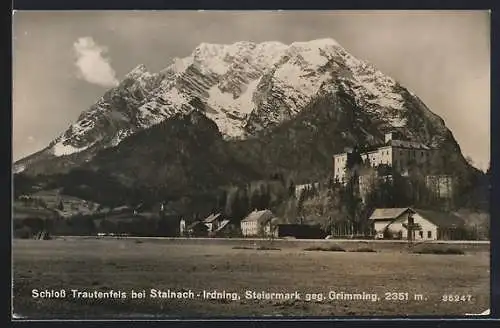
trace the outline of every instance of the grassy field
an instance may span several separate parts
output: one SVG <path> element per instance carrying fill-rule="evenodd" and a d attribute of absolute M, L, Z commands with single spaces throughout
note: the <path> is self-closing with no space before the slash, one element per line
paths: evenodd
<path fill-rule="evenodd" d="M 374 253 L 349 252 L 363 246 L 350 243 L 345 252 L 304 251 L 304 244 L 293 243 L 275 250 L 235 249 L 235 245 L 209 242 L 179 243 L 172 241 L 127 239 L 68 238 L 51 240 L 13 240 L 14 312 L 28 318 L 76 318 L 80 319 L 141 317 L 141 318 L 247 316 L 349 316 L 462 315 L 468 312 L 479 313 L 489 308 L 489 253 L 487 248 L 472 248 L 463 255 L 411 254 L 403 246 L 383 248 Z M 72 289 L 83 291 L 120 291 L 127 294 L 127 299 L 94 299 L 72 298 Z M 300 293 L 301 300 L 267 300 L 245 299 L 246 290 L 260 292 Z M 154 299 L 150 297 L 150 289 L 178 291 L 193 291 L 195 299 Z M 365 300 L 332 300 L 328 298 L 330 292 L 377 294 L 377 301 Z M 221 299 L 214 300 L 197 297 L 204 291 L 236 292 L 240 298 L 235 300 Z M 66 298 L 32 298 L 32 289 L 43 290 L 66 290 Z M 408 293 L 409 300 L 386 300 L 385 295 L 391 292 Z M 454 302 L 443 302 L 442 295 L 465 295 Z M 146 292 L 146 298 L 131 299 L 131 290 Z M 306 300 L 306 295 L 323 294 L 323 301 Z"/>

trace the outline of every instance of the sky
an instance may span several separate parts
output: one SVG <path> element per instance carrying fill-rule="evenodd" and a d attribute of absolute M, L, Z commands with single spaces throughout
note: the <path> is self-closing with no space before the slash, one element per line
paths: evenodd
<path fill-rule="evenodd" d="M 416 94 L 435 113 L 443 118 L 457 140 L 464 155 L 470 157 L 477 168 L 486 169 L 490 159 L 490 12 L 484 11 L 224 11 L 15 11 L 13 19 L 13 159 L 17 160 L 43 148 L 75 122 L 80 113 L 87 109 L 137 65 L 143 64 L 152 72 L 168 67 L 175 57 L 186 57 L 202 42 L 219 43 L 279 41 L 286 43 L 324 38 L 333 38 L 358 59 L 366 60 Z"/>

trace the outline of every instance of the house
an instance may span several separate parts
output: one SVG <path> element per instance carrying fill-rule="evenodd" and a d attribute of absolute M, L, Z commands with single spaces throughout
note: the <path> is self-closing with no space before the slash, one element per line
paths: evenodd
<path fill-rule="evenodd" d="M 181 236 L 185 236 L 186 232 L 186 223 L 185 219 L 181 218 L 180 222 L 179 223 L 179 235 Z"/>
<path fill-rule="evenodd" d="M 142 203 L 139 204 L 133 208 L 133 214 L 136 215 L 137 215 L 145 210 L 145 205 Z"/>
<path fill-rule="evenodd" d="M 450 239 L 461 239 L 464 235 L 463 233 L 464 221 L 459 217 L 451 213 L 417 209 L 408 208 L 381 208 L 375 209 L 369 219 L 373 223 L 373 227 L 377 238 L 392 239 L 408 239 L 408 229 L 409 225 L 413 226 L 411 239 L 415 241 L 437 240 Z"/>
<path fill-rule="evenodd" d="M 201 221 L 196 221 L 192 223 L 187 227 L 187 232 L 189 236 L 196 237 L 206 237 L 208 233 L 208 227 Z"/>
<path fill-rule="evenodd" d="M 418 165 L 426 165 L 430 158 L 432 150 L 430 147 L 419 142 L 407 140 L 398 132 L 390 132 L 385 134 L 385 139 L 383 144 L 358 152 L 363 161 L 373 167 L 377 167 L 383 163 L 394 168 L 400 172 L 404 172 L 408 170 L 410 163 L 415 163 Z M 334 180 L 346 183 L 346 169 L 347 163 L 350 157 L 355 155 L 355 151 L 348 151 L 333 155 L 333 160 Z"/>
<path fill-rule="evenodd" d="M 211 214 L 206 218 L 203 221 L 206 226 L 207 226 L 208 232 L 212 232 L 216 231 L 221 222 L 222 217 L 220 212 L 216 214 Z"/>
<path fill-rule="evenodd" d="M 216 229 L 216 230 L 213 231 L 213 236 L 218 237 L 223 237 L 230 227 L 230 220 L 222 220 L 218 225 Z"/>
<path fill-rule="evenodd" d="M 282 219 L 275 217 L 274 217 L 263 224 L 263 235 L 267 237 L 278 237 L 278 226 L 284 223 Z"/>
<path fill-rule="evenodd" d="M 257 236 L 264 234 L 264 227 L 269 221 L 275 217 L 273 213 L 269 210 L 263 210 L 259 211 L 255 210 L 249 214 L 246 218 L 241 221 L 241 230 L 244 237 Z"/>
<path fill-rule="evenodd" d="M 308 189 L 312 189 L 319 190 L 320 188 L 320 183 L 319 182 L 315 182 L 311 183 L 298 185 L 295 186 L 295 198 L 299 200 L 301 193 Z"/>

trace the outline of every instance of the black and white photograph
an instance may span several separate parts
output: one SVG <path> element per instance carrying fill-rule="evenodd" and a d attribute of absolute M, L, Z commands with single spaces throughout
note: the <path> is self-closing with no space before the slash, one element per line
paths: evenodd
<path fill-rule="evenodd" d="M 234 318 L 470 316 L 490 316 L 490 12 L 485 10 L 332 10 L 219 11 L 211 10 L 35 11 L 13 11 L 12 24 L 12 128 L 12 318 L 19 320 L 152 320 Z"/>

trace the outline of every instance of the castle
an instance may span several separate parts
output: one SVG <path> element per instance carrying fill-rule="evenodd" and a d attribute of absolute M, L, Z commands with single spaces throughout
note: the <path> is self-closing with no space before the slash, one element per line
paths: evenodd
<path fill-rule="evenodd" d="M 399 133 L 395 132 L 385 133 L 385 140 L 384 144 L 363 151 L 359 153 L 363 161 L 373 167 L 377 167 L 380 165 L 385 164 L 400 172 L 404 173 L 408 170 L 411 163 L 424 166 L 429 162 L 432 152 L 431 148 L 419 142 L 404 140 Z M 346 177 L 346 168 L 349 157 L 355 155 L 354 150 L 333 155 L 333 161 L 334 179 L 339 182 L 345 183 Z"/>
<path fill-rule="evenodd" d="M 435 150 L 422 143 L 406 140 L 397 132 L 385 133 L 385 138 L 384 143 L 378 146 L 361 150 L 353 149 L 349 151 L 333 155 L 333 171 L 334 180 L 345 185 L 348 179 L 346 177 L 347 172 L 346 168 L 349 161 L 356 163 L 360 159 L 366 164 L 376 169 L 381 165 L 386 165 L 403 175 L 407 175 L 411 165 L 416 165 L 422 169 L 422 172 L 428 172 L 426 169 Z M 436 197 L 444 199 L 452 199 L 456 181 L 453 176 L 445 175 L 426 175 L 425 182 L 428 188 L 434 193 Z M 359 190 L 363 200 L 371 184 L 372 177 L 363 175 L 358 173 L 359 175 L 358 180 Z M 385 179 L 392 179 L 392 174 L 389 173 L 378 177 Z"/>

